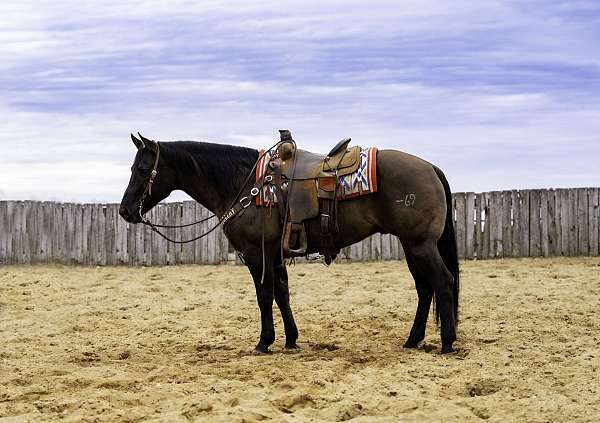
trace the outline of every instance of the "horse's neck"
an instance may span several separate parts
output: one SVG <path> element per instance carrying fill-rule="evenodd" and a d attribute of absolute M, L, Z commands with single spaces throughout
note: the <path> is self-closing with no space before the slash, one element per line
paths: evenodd
<path fill-rule="evenodd" d="M 178 155 L 178 162 L 174 163 L 173 169 L 175 170 L 176 174 L 177 185 L 176 189 L 182 190 L 196 201 L 212 212 L 220 216 L 226 212 L 233 202 L 241 187 L 232 188 L 231 184 L 225 183 L 234 176 L 226 173 L 212 172 L 213 177 L 209 178 L 203 171 L 211 166 L 219 167 L 217 163 L 212 163 L 199 153 L 192 150 L 183 152 Z M 240 164 L 240 170 L 245 167 L 241 162 Z M 219 175 L 216 179 L 213 175 Z M 242 181 L 238 182 L 241 186 Z"/>

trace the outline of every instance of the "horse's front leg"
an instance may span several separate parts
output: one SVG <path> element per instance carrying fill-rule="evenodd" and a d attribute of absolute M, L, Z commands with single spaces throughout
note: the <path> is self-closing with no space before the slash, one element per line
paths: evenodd
<path fill-rule="evenodd" d="M 278 253 L 275 265 L 275 275 L 274 290 L 275 300 L 280 310 L 283 321 L 286 338 L 285 347 L 287 349 L 295 349 L 299 348 L 296 343 L 298 336 L 298 331 L 289 302 L 288 274 L 284 263 L 282 263 Z"/>
<path fill-rule="evenodd" d="M 274 263 L 272 258 L 265 256 L 265 270 L 263 279 L 263 259 L 262 255 L 256 256 L 250 256 L 244 255 L 245 262 L 250 271 L 253 278 L 256 291 L 258 305 L 259 305 L 261 317 L 261 328 L 260 339 L 254 350 L 255 353 L 260 354 L 268 353 L 268 349 L 275 339 L 275 334 L 272 311 L 273 307 L 274 291 Z"/>

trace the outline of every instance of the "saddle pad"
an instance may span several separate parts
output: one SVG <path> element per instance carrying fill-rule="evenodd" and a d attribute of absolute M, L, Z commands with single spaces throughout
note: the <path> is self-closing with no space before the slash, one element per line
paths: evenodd
<path fill-rule="evenodd" d="M 339 200 L 345 200 L 368 194 L 377 192 L 377 171 L 376 167 L 377 161 L 377 147 L 370 147 L 361 149 L 359 157 L 360 164 L 357 172 L 339 177 L 339 184 L 337 198 Z M 271 207 L 277 202 L 277 198 L 275 194 L 275 189 L 272 185 L 268 185 L 262 188 L 261 195 L 256 197 L 256 205 L 263 206 Z M 267 152 L 261 159 L 258 164 L 256 170 L 256 183 L 260 181 L 270 160 L 270 152 Z M 260 155 L 264 154 L 264 150 L 260 150 Z"/>

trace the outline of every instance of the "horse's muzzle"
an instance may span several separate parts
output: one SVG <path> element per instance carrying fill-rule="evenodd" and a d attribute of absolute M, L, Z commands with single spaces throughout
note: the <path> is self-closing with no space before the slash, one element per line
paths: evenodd
<path fill-rule="evenodd" d="M 139 223 L 141 220 L 137 214 L 135 213 L 131 213 L 128 207 L 121 205 L 119 209 L 119 213 L 123 219 L 129 223 Z"/>

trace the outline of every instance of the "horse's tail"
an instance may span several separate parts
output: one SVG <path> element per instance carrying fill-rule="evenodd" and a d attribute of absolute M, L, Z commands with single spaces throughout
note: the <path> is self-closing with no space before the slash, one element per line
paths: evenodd
<path fill-rule="evenodd" d="M 446 267 L 453 277 L 453 298 L 455 322 L 458 322 L 459 296 L 459 265 L 456 240 L 453 219 L 452 195 L 449 184 L 443 172 L 438 167 L 434 166 L 433 167 L 444 188 L 447 206 L 445 225 L 442 235 L 437 244 L 439 252 Z M 435 307 L 436 321 L 439 321 L 439 307 Z"/>

